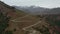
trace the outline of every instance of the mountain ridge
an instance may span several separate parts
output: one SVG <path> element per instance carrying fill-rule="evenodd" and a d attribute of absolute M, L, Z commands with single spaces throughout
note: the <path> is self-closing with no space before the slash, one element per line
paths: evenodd
<path fill-rule="evenodd" d="M 41 34 L 42 33 L 42 34 L 45 34 L 48 33 L 51 34 L 51 33 L 55 33 L 55 31 L 56 29 L 54 28 L 54 26 L 51 25 L 49 22 L 47 22 L 45 18 L 46 18 L 46 16 L 44 17 L 43 15 L 41 16 L 39 15 L 38 16 L 34 16 L 30 14 L 24 13 L 21 10 L 18 10 L 18 9 L 11 9 L 11 8 L 7 8 L 7 7 L 5 7 L 5 5 L 0 4 L 0 9 L 2 12 L 7 12 L 9 17 L 10 16 L 12 18 L 10 19 L 8 24 L 10 25 L 5 29 L 9 31 L 13 31 L 13 34 L 29 34 L 32 33 L 32 34 Z M 33 7 L 33 8 L 36 8 L 32 6 L 32 7 L 30 7 L 30 9 Z M 49 19 L 50 16 L 47 15 Z M 40 22 L 40 21 L 42 21 Z M 35 9 L 34 9 L 35 10 Z M 40 24 L 39 23 L 40 23 Z M 38 24 L 39 24 L 39 25 Z M 43 33 L 42 32 L 43 32 Z M 49 32 L 50 32 L 50 33 Z"/>
<path fill-rule="evenodd" d="M 43 14 L 41 15 L 47 14 L 45 15 L 50 14 L 56 14 L 54 15 L 59 14 L 60 14 L 60 7 L 54 8 L 48 9 L 50 8 L 46 8 L 35 6 L 26 7 L 28 6 L 24 7 L 25 6 L 14 6 L 15 8 L 19 10 L 23 10 L 23 12 L 32 14 L 33 15 L 38 15 Z M 55 9 L 55 10 L 54 11 L 54 9 Z M 57 9 L 57 10 L 56 11 L 56 9 Z M 58 9 L 59 9 L 59 10 L 58 11 Z"/>

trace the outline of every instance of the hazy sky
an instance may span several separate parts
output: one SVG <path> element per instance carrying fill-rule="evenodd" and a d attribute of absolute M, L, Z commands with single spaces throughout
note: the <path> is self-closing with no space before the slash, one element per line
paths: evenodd
<path fill-rule="evenodd" d="M 58 7 L 60 7 L 60 0 L 0 0 L 2 1 L 9 5 L 13 5 L 22 6 L 29 6 L 33 5 L 38 6 L 49 8 Z"/>

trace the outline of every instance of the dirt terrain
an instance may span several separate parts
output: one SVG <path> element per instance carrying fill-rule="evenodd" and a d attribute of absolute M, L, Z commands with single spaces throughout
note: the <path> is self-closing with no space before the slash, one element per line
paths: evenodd
<path fill-rule="evenodd" d="M 2 2 L 0 2 L 0 10 L 4 12 L 2 13 L 7 13 L 9 17 L 10 15 L 11 18 L 8 24 L 9 24 L 9 27 L 6 28 L 6 30 L 13 31 L 13 34 L 42 34 L 43 31 L 43 34 L 46 34 L 47 30 L 46 33 L 44 30 L 46 29 L 44 28 L 48 29 L 48 34 L 50 31 L 50 34 L 56 34 L 55 31 L 56 30 L 54 26 L 50 26 L 52 25 L 47 21 L 46 21 L 45 17 L 46 19 L 45 15 L 43 18 L 41 17 L 34 16 L 23 12 L 23 11 L 15 9 L 14 7 L 9 6 Z M 57 26 L 56 28 L 59 30 Z M 41 31 L 42 28 L 42 33 Z"/>

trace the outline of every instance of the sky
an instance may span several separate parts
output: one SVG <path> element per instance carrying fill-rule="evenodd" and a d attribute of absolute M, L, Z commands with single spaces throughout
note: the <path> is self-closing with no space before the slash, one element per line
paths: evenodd
<path fill-rule="evenodd" d="M 51 8 L 60 7 L 60 0 L 0 0 L 11 6 L 15 5 L 16 6 L 38 6 L 42 7 Z"/>

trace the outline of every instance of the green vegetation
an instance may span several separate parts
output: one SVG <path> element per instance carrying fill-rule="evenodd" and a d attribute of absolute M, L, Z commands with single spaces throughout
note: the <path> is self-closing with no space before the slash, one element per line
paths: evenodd
<path fill-rule="evenodd" d="M 20 14 L 21 13 L 25 13 L 23 11 L 16 9 L 15 8 L 16 13 Z"/>
<path fill-rule="evenodd" d="M 50 24 L 54 26 L 56 25 L 60 27 L 60 20 L 56 20 L 58 19 L 56 18 L 60 16 L 54 15 L 54 17 L 53 15 L 51 19 L 51 16 L 46 17 Z"/>
<path fill-rule="evenodd" d="M 56 29 L 52 30 L 53 27 L 54 29 L 54 26 L 59 26 L 60 28 L 60 20 L 57 20 L 57 17 L 60 17 L 56 15 L 52 15 L 46 16 L 48 17 L 44 16 L 42 17 L 39 15 L 36 16 L 41 18 L 46 17 L 46 20 L 47 20 L 50 25 L 49 25 L 51 29 L 52 33 L 53 34 L 56 33 L 56 34 L 60 34 L 60 32 Z M 50 34 L 51 32 L 48 31 L 51 30 L 47 27 L 38 28 L 40 27 L 38 27 L 34 29 L 36 29 L 36 30 L 43 34 Z"/>
<path fill-rule="evenodd" d="M 10 25 L 8 24 L 10 17 L 6 14 L 8 13 L 2 13 L 4 12 L 0 11 L 0 34 L 4 34 L 8 33 L 8 34 L 12 34 L 12 32 L 10 31 L 6 31 L 6 33 L 5 33 L 5 29 Z"/>
<path fill-rule="evenodd" d="M 14 7 L 8 5 L 1 1 L 0 0 L 0 4 L 4 6 L 5 7 L 13 9 L 12 8 L 14 9 Z"/>
<path fill-rule="evenodd" d="M 57 20 L 57 17 L 60 17 L 58 15 L 54 15 L 54 17 L 53 15 L 51 19 L 51 16 L 46 17 L 47 21 L 53 26 L 57 26 L 60 27 L 60 20 Z M 57 30 L 55 30 L 56 34 L 60 34 Z"/>
<path fill-rule="evenodd" d="M 40 27 L 38 27 L 34 29 L 36 29 L 36 30 L 43 34 L 50 34 L 49 29 L 46 27 L 38 28 Z"/>

